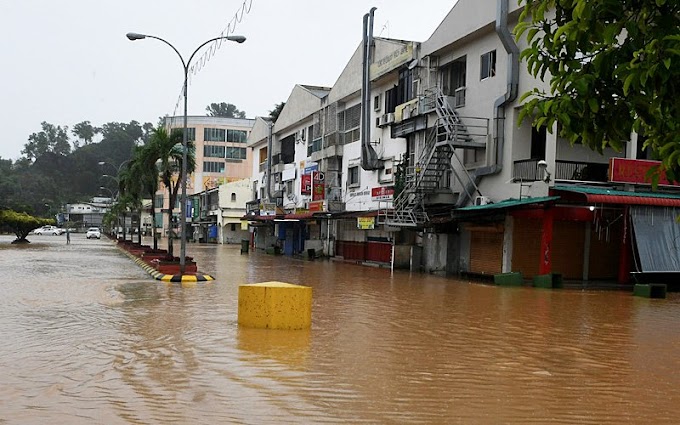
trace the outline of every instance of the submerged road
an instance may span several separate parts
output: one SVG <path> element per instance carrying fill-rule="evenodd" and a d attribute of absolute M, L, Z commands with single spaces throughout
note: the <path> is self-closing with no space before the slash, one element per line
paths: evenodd
<path fill-rule="evenodd" d="M 9 245 L 13 237 L 0 235 L 0 336 L 0 424 L 157 424 L 406 423 L 517 424 L 573 423 L 602 424 L 677 423 L 680 412 L 680 295 L 672 292 L 666 300 L 636 298 L 625 292 L 561 290 L 502 287 L 319 260 L 309 261 L 253 253 L 241 255 L 238 246 L 188 245 L 188 254 L 196 258 L 200 269 L 216 277 L 215 281 L 186 286 L 155 281 L 107 240 L 88 240 L 76 233 L 68 246 L 64 236 L 30 236 L 30 246 Z M 307 331 L 273 331 L 244 329 L 237 326 L 237 296 L 238 284 L 277 280 L 314 287 L 312 329 Z"/>

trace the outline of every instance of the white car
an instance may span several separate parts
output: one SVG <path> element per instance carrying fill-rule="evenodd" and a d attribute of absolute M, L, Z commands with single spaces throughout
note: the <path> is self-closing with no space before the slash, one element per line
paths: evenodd
<path fill-rule="evenodd" d="M 36 235 L 60 235 L 64 233 L 65 231 L 64 229 L 53 226 L 47 225 L 49 226 L 43 226 L 34 230 L 33 233 Z"/>
<path fill-rule="evenodd" d="M 99 228 L 93 227 L 89 228 L 88 228 L 86 235 L 86 238 L 89 239 L 94 238 L 99 239 L 101 238 L 101 234 Z"/>

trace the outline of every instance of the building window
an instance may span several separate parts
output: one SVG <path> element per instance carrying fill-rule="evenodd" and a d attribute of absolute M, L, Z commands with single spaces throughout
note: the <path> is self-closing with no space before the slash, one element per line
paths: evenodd
<path fill-rule="evenodd" d="M 356 105 L 338 113 L 338 125 L 342 139 L 341 143 L 346 144 L 351 143 L 360 139 L 361 108 L 361 104 Z"/>
<path fill-rule="evenodd" d="M 236 202 L 236 195 L 235 193 L 231 193 L 231 202 Z"/>
<path fill-rule="evenodd" d="M 242 130 L 233 130 L 229 129 L 226 133 L 226 142 L 246 143 L 247 139 L 247 132 Z"/>
<path fill-rule="evenodd" d="M 480 76 L 480 80 L 482 80 L 495 76 L 496 70 L 496 51 L 494 50 L 489 52 L 482 55 L 481 58 L 481 63 L 480 67 L 481 71 Z"/>
<path fill-rule="evenodd" d="M 164 198 L 163 194 L 156 194 L 155 199 L 155 207 L 158 208 L 163 208 Z"/>
<path fill-rule="evenodd" d="M 221 162 L 218 162 L 204 161 L 203 166 L 203 172 L 218 173 L 224 173 L 225 169 L 225 163 Z"/>
<path fill-rule="evenodd" d="M 225 157 L 228 159 L 232 159 L 239 160 L 246 159 L 247 150 L 246 148 L 234 147 L 227 146 L 226 149 L 226 153 Z"/>
<path fill-rule="evenodd" d="M 196 135 L 195 128 L 187 128 L 187 141 L 195 141 L 196 139 Z"/>
<path fill-rule="evenodd" d="M 290 180 L 285 182 L 286 186 L 286 193 L 291 194 L 295 193 L 294 192 L 293 188 L 294 180 Z"/>
<path fill-rule="evenodd" d="M 394 162 L 391 158 L 384 161 L 384 168 L 379 171 L 379 182 L 384 183 L 393 182 L 393 170 Z"/>
<path fill-rule="evenodd" d="M 155 225 L 157 229 L 163 227 L 163 213 L 155 213 Z"/>
<path fill-rule="evenodd" d="M 464 56 L 442 68 L 441 75 L 441 82 L 443 94 L 454 97 L 455 101 L 455 107 L 460 107 L 465 106 L 466 73 L 466 57 Z"/>
<path fill-rule="evenodd" d="M 224 158 L 225 156 L 225 146 L 204 145 L 204 157 L 217 158 Z"/>
<path fill-rule="evenodd" d="M 233 223 L 231 225 L 231 231 L 234 232 L 236 231 L 236 225 L 237 224 Z"/>
<path fill-rule="evenodd" d="M 381 108 L 381 94 L 377 94 L 379 95 L 374 96 L 374 101 L 373 103 L 374 111 L 378 112 Z"/>
<path fill-rule="evenodd" d="M 224 142 L 226 137 L 226 130 L 224 129 L 208 128 L 204 128 L 204 141 Z"/>
<path fill-rule="evenodd" d="M 359 176 L 360 176 L 359 171 L 359 166 L 348 167 L 348 187 L 357 187 L 360 185 Z"/>

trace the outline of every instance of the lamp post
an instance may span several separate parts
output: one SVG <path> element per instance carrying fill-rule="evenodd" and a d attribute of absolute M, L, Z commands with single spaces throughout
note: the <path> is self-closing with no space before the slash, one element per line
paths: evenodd
<path fill-rule="evenodd" d="M 187 196 L 186 192 L 187 166 L 188 137 L 187 130 L 187 100 L 188 78 L 189 66 L 195 54 L 208 43 L 222 39 L 239 43 L 242 43 L 247 39 L 242 36 L 223 36 L 210 39 L 204 42 L 196 48 L 186 61 L 176 48 L 169 42 L 157 36 L 142 34 L 130 32 L 125 35 L 130 41 L 134 41 L 148 38 L 152 38 L 162 42 L 172 48 L 179 57 L 182 63 L 184 74 L 184 81 L 183 85 L 184 97 L 183 130 L 183 159 L 181 172 L 180 176 L 181 180 L 180 213 L 181 238 L 180 245 L 180 274 L 184 274 L 186 259 L 186 200 Z"/>

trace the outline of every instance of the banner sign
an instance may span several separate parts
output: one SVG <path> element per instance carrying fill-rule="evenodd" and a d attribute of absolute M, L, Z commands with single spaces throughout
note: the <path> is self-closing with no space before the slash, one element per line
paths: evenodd
<path fill-rule="evenodd" d="M 313 202 L 309 202 L 309 207 L 308 211 L 311 212 L 323 212 L 325 209 L 325 202 L 323 201 L 315 201 Z"/>
<path fill-rule="evenodd" d="M 310 174 L 303 174 L 301 177 L 301 194 L 304 195 L 311 195 L 312 189 L 312 175 Z"/>
<path fill-rule="evenodd" d="M 617 183 L 651 184 L 651 180 L 646 175 L 652 167 L 661 165 L 661 161 L 639 160 L 620 158 L 611 158 L 609 169 L 609 181 Z M 666 177 L 665 172 L 662 171 L 659 180 L 659 185 L 669 185 L 678 186 L 678 183 L 670 183 Z"/>
<path fill-rule="evenodd" d="M 319 171 L 313 171 L 312 174 L 312 201 L 320 201 L 325 199 L 325 185 L 324 181 L 325 177 L 324 173 Z"/>
<path fill-rule="evenodd" d="M 375 187 L 371 189 L 371 194 L 372 200 L 376 201 L 383 200 L 392 200 L 394 193 L 394 189 L 393 185 L 388 187 Z"/>
<path fill-rule="evenodd" d="M 363 230 L 370 230 L 374 229 L 375 225 L 375 217 L 357 217 L 357 228 Z"/>

